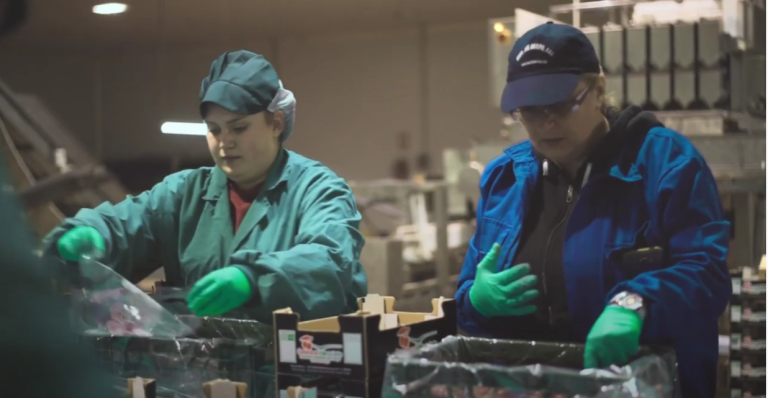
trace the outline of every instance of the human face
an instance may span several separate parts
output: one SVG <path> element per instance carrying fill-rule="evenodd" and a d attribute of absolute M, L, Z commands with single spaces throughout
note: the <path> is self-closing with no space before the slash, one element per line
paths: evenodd
<path fill-rule="evenodd" d="M 601 111 L 604 89 L 604 77 L 601 76 L 595 84 L 580 83 L 572 94 L 569 100 L 546 107 L 537 107 L 523 108 L 513 113 L 513 117 L 523 124 L 535 149 L 541 154 L 564 167 L 574 165 L 578 168 L 578 163 L 586 157 L 591 147 L 593 133 L 598 125 L 606 121 Z"/>
<path fill-rule="evenodd" d="M 266 111 L 253 115 L 238 115 L 214 104 L 209 104 L 205 120 L 209 130 L 207 137 L 210 152 L 217 166 L 226 174 L 228 178 L 242 188 L 246 189 L 256 186 L 264 180 L 280 148 L 279 137 L 284 125 L 284 119 L 281 110 L 268 116 Z"/>

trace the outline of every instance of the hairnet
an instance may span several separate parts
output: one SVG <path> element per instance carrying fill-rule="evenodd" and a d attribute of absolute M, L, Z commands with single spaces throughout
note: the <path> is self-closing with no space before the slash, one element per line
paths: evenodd
<path fill-rule="evenodd" d="M 268 111 L 273 113 L 279 110 L 283 111 L 285 119 L 285 124 L 282 132 L 279 138 L 281 143 L 286 141 L 292 135 L 295 118 L 295 114 L 296 100 L 292 92 L 283 87 L 282 81 L 279 81 L 279 88 L 277 93 L 267 108 Z"/>

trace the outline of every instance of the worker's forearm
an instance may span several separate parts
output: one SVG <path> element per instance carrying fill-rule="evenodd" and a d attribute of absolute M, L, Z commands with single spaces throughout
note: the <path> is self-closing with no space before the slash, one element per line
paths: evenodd
<path fill-rule="evenodd" d="M 229 264 L 244 270 L 253 286 L 254 296 L 246 306 L 254 308 L 254 312 L 261 321 L 269 320 L 274 310 L 289 307 L 300 314 L 303 319 L 313 319 L 337 315 L 355 310 L 351 304 L 355 298 L 367 295 L 367 282 L 359 262 L 350 257 L 341 255 L 338 251 L 319 244 L 300 244 L 289 250 L 272 253 L 263 253 L 256 251 L 242 251 L 234 253 Z"/>

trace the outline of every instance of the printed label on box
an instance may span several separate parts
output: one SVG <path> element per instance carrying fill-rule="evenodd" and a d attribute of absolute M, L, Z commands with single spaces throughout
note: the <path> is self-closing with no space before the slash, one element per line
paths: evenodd
<path fill-rule="evenodd" d="M 308 361 L 312 363 L 327 365 L 336 362 L 341 362 L 343 358 L 343 344 L 333 344 L 317 345 L 313 343 L 314 337 L 311 335 L 303 335 L 299 338 L 300 346 L 296 351 L 299 359 Z"/>
<path fill-rule="evenodd" d="M 297 363 L 296 354 L 296 343 L 295 332 L 292 330 L 279 330 L 279 361 L 285 363 Z"/>
<path fill-rule="evenodd" d="M 343 342 L 344 364 L 361 365 L 363 364 L 362 351 L 362 336 L 358 333 L 343 333 Z"/>
<path fill-rule="evenodd" d="M 399 340 L 399 346 L 401 349 L 412 348 L 416 348 L 420 347 L 428 340 L 433 337 L 437 335 L 438 331 L 432 331 L 424 333 L 422 335 L 415 337 L 410 337 L 411 328 L 407 326 L 402 326 L 398 331 L 397 336 Z"/>

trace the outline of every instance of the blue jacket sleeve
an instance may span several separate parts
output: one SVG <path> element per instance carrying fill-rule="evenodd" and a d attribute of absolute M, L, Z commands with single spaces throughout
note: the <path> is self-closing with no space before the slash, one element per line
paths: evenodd
<path fill-rule="evenodd" d="M 481 259 L 481 255 L 479 251 L 476 247 L 476 237 L 479 236 L 479 231 L 481 227 L 481 215 L 480 206 L 478 206 L 477 217 L 477 224 L 475 234 L 470 241 L 468 250 L 465 257 L 458 281 L 458 285 L 455 297 L 458 309 L 458 328 L 472 336 L 486 336 L 486 331 L 485 326 L 489 319 L 478 312 L 474 307 L 469 297 L 469 291 L 473 285 L 476 273 L 477 265 Z"/>
<path fill-rule="evenodd" d="M 477 267 L 483 255 L 478 248 L 480 244 L 479 240 L 482 235 L 484 224 L 485 203 L 497 176 L 506 165 L 503 158 L 498 158 L 488 164 L 483 173 L 480 184 L 480 190 L 481 196 L 478 203 L 476 214 L 476 225 L 475 232 L 470 242 L 457 283 L 457 290 L 455 296 L 458 312 L 458 328 L 473 336 L 489 336 L 486 326 L 490 319 L 479 313 L 472 304 L 468 293 L 474 283 Z"/>
<path fill-rule="evenodd" d="M 667 256 L 670 266 L 660 269 L 643 273 L 628 281 L 620 283 L 608 294 L 607 301 L 622 290 L 640 294 L 647 302 L 642 341 L 659 342 L 675 341 L 697 323 L 715 321 L 724 312 L 731 295 L 731 284 L 726 263 L 729 243 L 730 225 L 724 218 L 721 204 L 714 177 L 702 157 L 687 157 L 674 163 L 660 175 L 658 187 L 646 186 L 647 190 L 656 188 L 646 195 L 655 203 L 649 211 L 655 218 L 667 242 Z"/>
<path fill-rule="evenodd" d="M 255 320 L 271 323 L 273 311 L 288 307 L 300 314 L 302 320 L 310 320 L 357 311 L 357 298 L 367 295 L 367 279 L 359 259 L 365 240 L 358 229 L 361 218 L 351 189 L 344 180 L 333 175 L 324 175 L 313 181 L 297 206 L 301 207 L 299 232 L 295 239 L 296 245 L 288 250 L 269 253 L 252 250 L 238 250 L 230 258 L 230 264 L 239 268 L 250 278 L 257 300 L 249 304 Z"/>
<path fill-rule="evenodd" d="M 62 235 L 75 226 L 90 226 L 99 231 L 105 241 L 105 253 L 102 262 L 111 267 L 118 273 L 133 283 L 137 283 L 162 266 L 159 256 L 161 252 L 161 235 L 165 241 L 173 238 L 167 234 L 172 227 L 178 211 L 178 193 L 190 170 L 170 175 L 151 189 L 136 196 L 129 196 L 124 200 L 116 204 L 106 202 L 93 209 L 82 209 L 72 218 L 65 219 L 62 225 L 50 232 L 43 241 L 43 251 L 48 255 L 58 257 L 56 244 Z"/>

